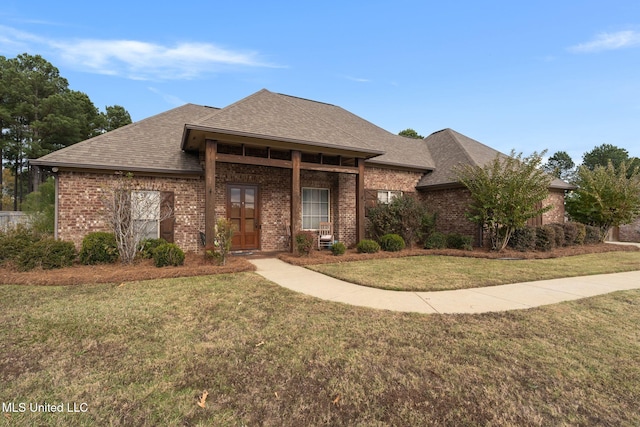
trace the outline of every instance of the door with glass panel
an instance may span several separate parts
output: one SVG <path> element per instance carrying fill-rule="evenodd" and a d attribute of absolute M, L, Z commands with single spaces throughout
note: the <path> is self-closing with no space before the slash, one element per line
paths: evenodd
<path fill-rule="evenodd" d="M 232 250 L 242 250 L 259 249 L 260 243 L 260 228 L 258 198 L 258 187 L 250 185 L 234 185 L 227 185 L 227 217 L 230 220 L 235 231 L 232 241 Z"/>

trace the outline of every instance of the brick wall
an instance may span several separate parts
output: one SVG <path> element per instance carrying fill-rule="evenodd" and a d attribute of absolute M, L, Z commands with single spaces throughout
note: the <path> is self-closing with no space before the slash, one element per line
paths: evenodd
<path fill-rule="evenodd" d="M 424 173 L 397 170 L 375 167 L 371 167 L 367 166 L 365 169 L 365 188 L 368 189 L 410 192 L 415 192 L 417 184 L 422 177 Z"/>
<path fill-rule="evenodd" d="M 109 231 L 103 217 L 104 209 L 101 200 L 104 190 L 112 185 L 116 175 L 110 174 L 95 174 L 76 172 L 60 172 L 58 176 L 59 182 L 59 206 L 58 235 L 60 239 L 73 241 L 79 249 L 84 235 L 96 231 Z M 174 233 L 175 241 L 183 250 L 194 251 L 198 249 L 198 231 L 204 228 L 204 186 L 202 177 L 183 178 L 134 177 L 134 187 L 139 190 L 174 191 L 174 208 L 175 224 Z"/>
<path fill-rule="evenodd" d="M 480 243 L 478 233 L 478 225 L 466 218 L 465 214 L 472 201 L 470 193 L 467 189 L 461 188 L 455 188 L 453 189 L 445 189 L 425 191 L 421 191 L 419 195 L 427 204 L 430 211 L 436 214 L 436 230 L 443 233 L 459 233 L 465 235 L 473 236 L 477 246 Z"/>
<path fill-rule="evenodd" d="M 622 242 L 640 242 L 640 217 L 634 223 L 620 226 L 619 229 L 619 234 L 618 239 Z"/>
<path fill-rule="evenodd" d="M 564 190 L 551 190 L 548 196 L 543 203 L 544 206 L 548 205 L 552 205 L 553 209 L 543 214 L 542 222 L 543 224 L 560 223 L 565 223 L 565 212 L 564 201 L 565 195 Z"/>

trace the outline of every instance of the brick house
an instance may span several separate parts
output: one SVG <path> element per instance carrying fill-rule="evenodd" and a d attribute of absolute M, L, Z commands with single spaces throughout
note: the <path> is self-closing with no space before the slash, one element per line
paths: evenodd
<path fill-rule="evenodd" d="M 438 215 L 438 229 L 476 235 L 478 228 L 464 217 L 470 197 L 451 175 L 451 168 L 461 162 L 481 165 L 495 158 L 498 152 L 450 129 L 437 132 L 422 140 L 410 139 L 392 134 L 337 106 L 275 93 L 264 89 L 222 109 L 188 104 L 79 143 L 31 161 L 32 165 L 47 169 L 56 177 L 56 237 L 79 243 L 88 232 L 106 230 L 102 214 L 101 193 L 119 173 L 130 172 L 141 195 L 171 206 L 174 215 L 169 219 L 139 218 L 150 221 L 149 237 L 161 237 L 174 242 L 187 251 L 201 251 L 201 232 L 210 244 L 216 217 L 228 217 L 237 227 L 233 250 L 285 251 L 291 249 L 290 230 L 317 230 L 319 222 L 333 223 L 335 238 L 350 246 L 365 236 L 365 204 L 374 200 L 387 201 L 401 193 L 414 193 L 428 201 Z M 554 207 L 538 223 L 564 221 L 564 191 L 571 186 L 557 179 L 551 184 L 549 201 Z"/>

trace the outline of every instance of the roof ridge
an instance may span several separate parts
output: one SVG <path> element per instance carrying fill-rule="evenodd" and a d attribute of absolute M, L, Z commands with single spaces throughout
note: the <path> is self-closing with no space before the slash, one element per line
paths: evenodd
<path fill-rule="evenodd" d="M 192 124 L 196 124 L 204 122 L 210 119 L 218 114 L 223 111 L 227 111 L 233 108 L 258 95 L 264 92 L 273 93 L 264 88 L 247 96 L 224 107 L 220 108 L 208 115 L 200 118 Z"/>

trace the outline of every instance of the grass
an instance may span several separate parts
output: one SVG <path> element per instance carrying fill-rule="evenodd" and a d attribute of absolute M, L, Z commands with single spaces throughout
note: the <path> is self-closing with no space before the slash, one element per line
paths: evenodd
<path fill-rule="evenodd" d="M 168 426 L 435 425 L 639 425 L 640 389 L 640 291 L 629 291 L 534 309 L 496 314 L 468 315 L 423 315 L 372 310 L 318 300 L 283 289 L 252 273 L 67 287 L 0 286 L 0 402 L 87 403 L 87 413 L 0 413 L 0 425 L 107 425 Z M 205 390 L 209 392 L 205 408 L 197 406 L 197 398 Z"/>
<path fill-rule="evenodd" d="M 441 256 L 426 256 L 372 260 L 342 263 L 311 265 L 307 268 L 350 282 L 371 287 L 394 290 L 415 291 L 434 291 L 470 288 L 557 278 L 640 270 L 640 252 L 609 252 L 605 253 L 582 255 L 560 258 L 521 260 L 497 260 Z"/>

